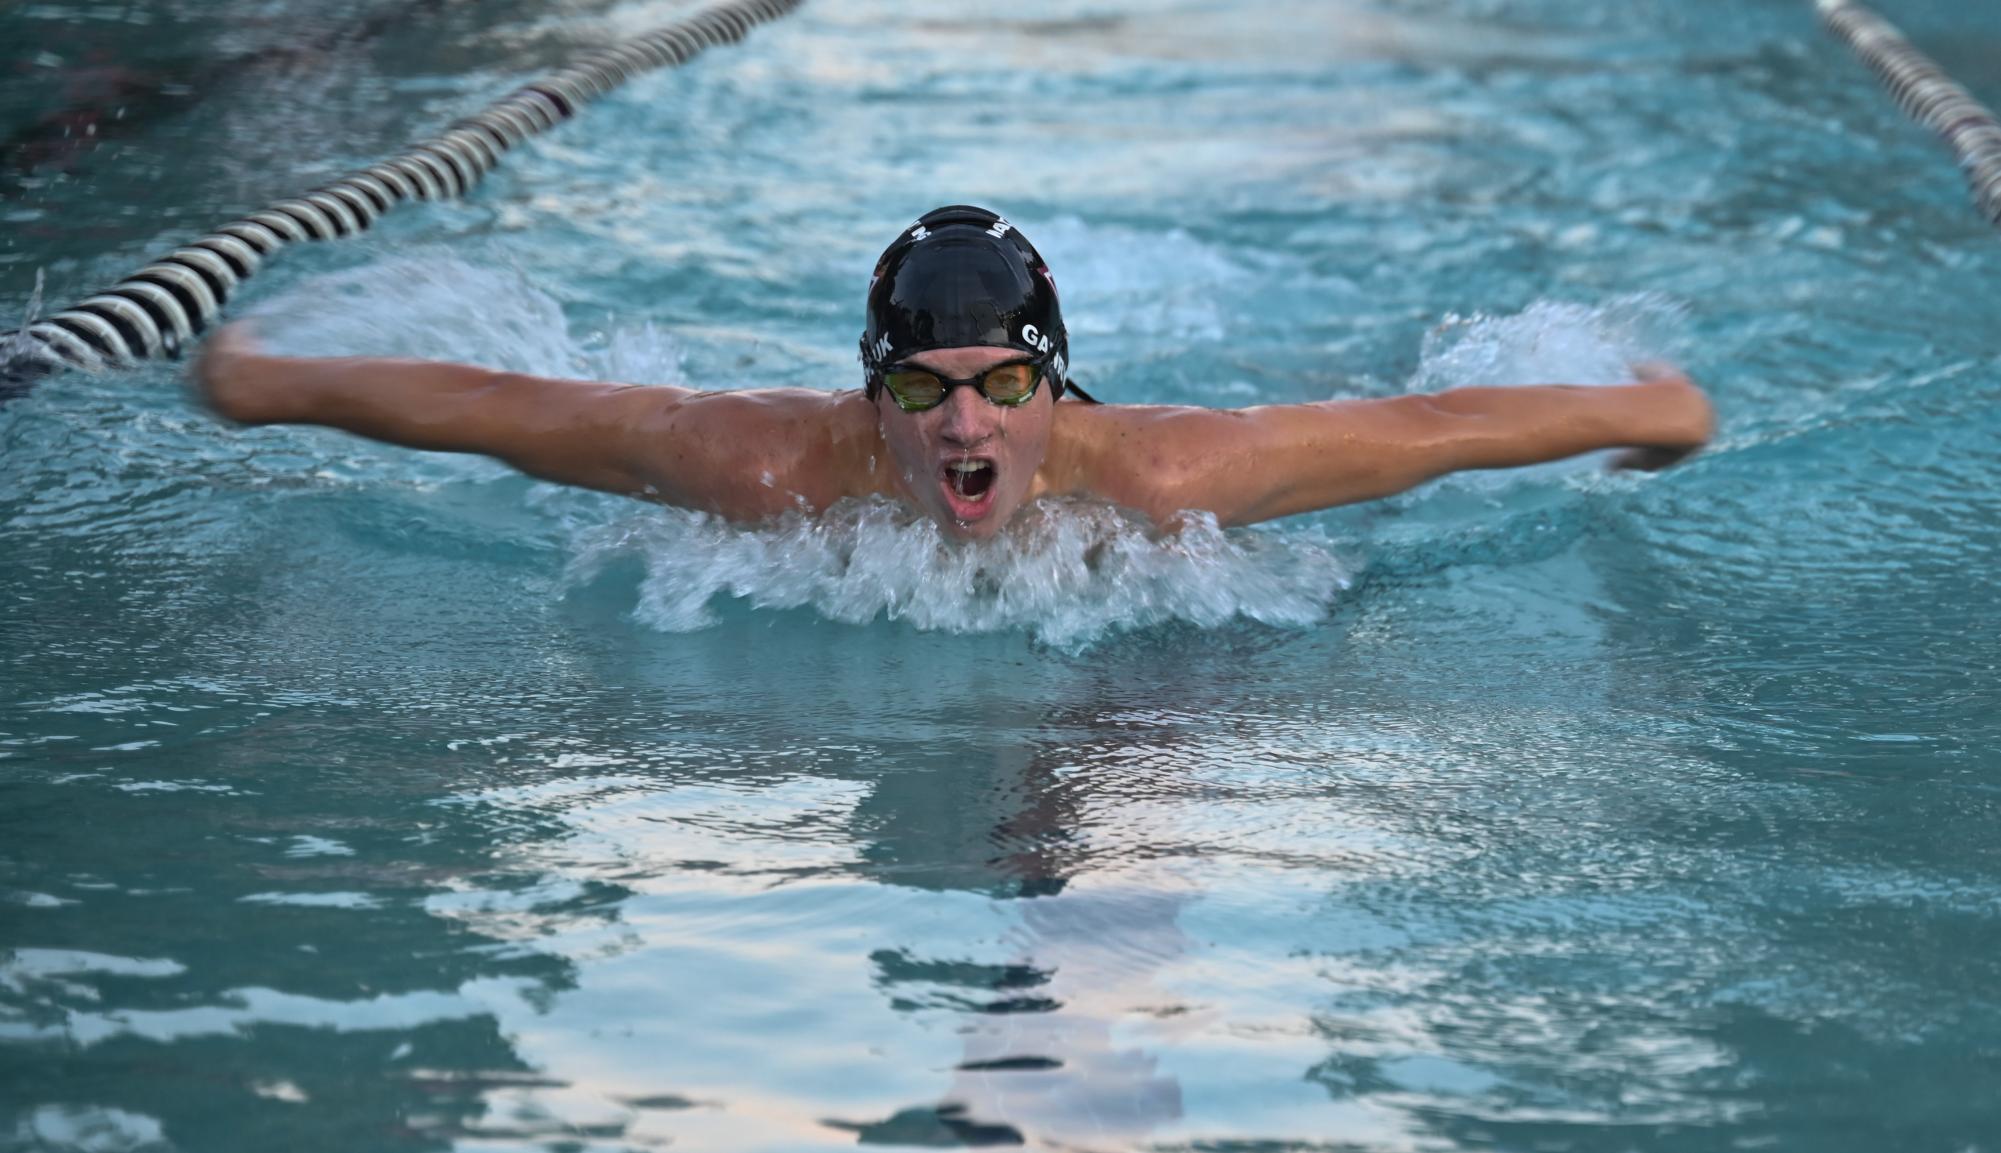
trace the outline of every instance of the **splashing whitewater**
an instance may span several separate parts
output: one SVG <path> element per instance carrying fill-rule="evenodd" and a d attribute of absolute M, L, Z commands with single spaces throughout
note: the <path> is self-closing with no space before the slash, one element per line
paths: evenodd
<path fill-rule="evenodd" d="M 41 342 L 30 335 L 28 329 L 39 320 L 43 304 L 45 275 L 43 270 L 37 269 L 34 287 L 17 329 L 0 339 L 0 401 L 26 394 L 40 377 L 46 374 L 58 363 Z"/>
<path fill-rule="evenodd" d="M 892 501 L 843 502 L 816 518 L 798 514 L 768 526 L 740 527 L 700 514 L 668 510 L 580 530 L 571 582 L 588 583 L 616 558 L 636 555 L 645 565 L 635 617 L 654 628 L 683 632 L 715 623 L 714 600 L 733 596 L 760 608 L 809 608 L 827 618 L 855 624 L 883 617 L 932 631 L 979 632 L 1019 629 L 1054 647 L 1074 650 L 1115 631 L 1178 620 L 1210 628 L 1237 618 L 1298 627 L 1319 622 L 1351 578 L 1333 543 L 1317 534 L 1220 530 L 1212 517 L 1194 517 L 1178 534 L 1158 535 L 1143 520 L 1095 502 L 1043 501 L 1024 509 L 993 540 L 952 541 L 932 522 Z"/>
<path fill-rule="evenodd" d="M 917 513 L 884 500 L 844 503 L 815 518 L 799 513 L 765 525 L 741 527 L 700 513 L 584 498 L 544 504 L 559 519 L 572 554 L 566 585 L 573 591 L 598 579 L 621 559 L 640 562 L 635 619 L 662 631 L 694 631 L 717 623 L 720 601 L 733 598 L 760 609 L 807 609 L 828 619 L 858 624 L 881 618 L 948 633 L 1023 630 L 1050 646 L 1076 650 L 1114 632 L 1177 621 L 1210 628 L 1240 619 L 1293 628 L 1322 621 L 1352 580 L 1352 554 L 1313 520 L 1225 531 L 1210 517 L 1191 517 L 1178 533 L 1162 535 L 1137 516 L 1091 501 L 1045 501 L 1025 509 L 991 541 L 957 542 Z M 518 274 L 429 253 L 316 279 L 263 308 L 273 346 L 293 352 L 404 354 L 473 361 L 544 374 L 581 374 L 640 383 L 684 383 L 677 346 L 651 327 L 614 331 L 587 344 L 573 336 L 559 302 Z M 1636 295 L 1598 307 L 1542 302 L 1512 316 L 1450 317 L 1426 339 L 1410 388 L 1427 391 L 1470 384 L 1613 383 L 1629 380 L 1632 362 L 1674 355 L 1686 315 L 1665 298 Z M 328 295 L 348 298 L 349 307 L 324 308 Z"/>

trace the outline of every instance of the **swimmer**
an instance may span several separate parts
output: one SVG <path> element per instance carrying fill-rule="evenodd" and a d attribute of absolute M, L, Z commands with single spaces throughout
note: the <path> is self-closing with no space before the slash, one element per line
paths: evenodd
<path fill-rule="evenodd" d="M 1622 467 L 1661 468 L 1700 448 L 1713 433 L 1713 411 L 1703 392 L 1672 368 L 1641 367 L 1639 383 L 1599 386 L 1468 387 L 1431 394 L 1225 409 L 1095 402 L 1070 380 L 1066 334 L 1053 281 L 1035 249 L 1010 222 L 984 209 L 955 205 L 927 214 L 900 235 L 880 258 L 868 291 L 860 390 L 752 389 L 719 392 L 551 379 L 448 363 L 372 358 L 305 359 L 265 355 L 238 324 L 209 340 L 193 374 L 213 409 L 239 424 L 317 424 L 416 449 L 485 454 L 544 480 L 641 497 L 748 523 L 853 498 L 887 497 L 919 510 L 954 538 L 990 539 L 1028 502 L 1069 495 L 1124 505 L 1170 530 L 1185 512 L 1206 512 L 1228 527 L 1389 496 L 1454 471 L 1524 466 L 1616 448 Z"/>

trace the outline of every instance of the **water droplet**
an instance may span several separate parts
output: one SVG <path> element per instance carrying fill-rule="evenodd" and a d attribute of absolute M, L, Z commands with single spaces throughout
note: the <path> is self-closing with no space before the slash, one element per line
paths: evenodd
<path fill-rule="evenodd" d="M 842 501 L 820 514 L 802 507 L 771 523 L 744 527 L 685 510 L 656 508 L 578 531 L 571 581 L 591 582 L 618 558 L 637 556 L 644 564 L 634 615 L 641 623 L 669 631 L 699 630 L 716 622 L 714 601 L 736 597 L 768 609 L 808 608 L 834 620 L 860 625 L 890 617 L 912 627 L 957 632 L 1023 631 L 1048 644 L 1074 651 L 1112 632 L 1176 620 L 1213 628 L 1243 617 L 1275 625 L 1304 626 L 1320 621 L 1348 583 L 1347 570 L 1324 540 L 1286 534 L 1220 530 L 1212 517 L 1191 513 L 1180 532 L 1163 534 L 1143 518 L 1094 501 L 1042 500 L 1027 506 L 988 540 L 954 539 L 954 527 L 887 497 Z"/>

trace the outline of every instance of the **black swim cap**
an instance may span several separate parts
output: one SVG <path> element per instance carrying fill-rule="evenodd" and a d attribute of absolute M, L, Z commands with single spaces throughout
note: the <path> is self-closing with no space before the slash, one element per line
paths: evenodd
<path fill-rule="evenodd" d="M 1005 219 L 983 208 L 961 205 L 935 209 L 910 226 L 878 259 L 868 293 L 866 325 L 860 344 L 868 397 L 875 399 L 885 368 L 918 353 L 935 349 L 974 346 L 1005 347 L 1046 358 L 1044 373 L 1057 400 L 1068 384 L 1067 338 L 1052 277 L 1035 248 Z"/>

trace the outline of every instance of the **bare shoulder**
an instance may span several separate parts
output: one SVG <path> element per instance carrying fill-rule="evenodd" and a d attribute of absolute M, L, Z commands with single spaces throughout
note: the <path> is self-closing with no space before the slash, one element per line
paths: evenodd
<path fill-rule="evenodd" d="M 761 448 L 779 456 L 824 449 L 862 437 L 873 440 L 877 427 L 873 407 L 857 390 L 831 392 L 802 388 L 691 392 L 676 405 L 683 419 L 723 443 L 717 445 L 735 453 Z"/>
<path fill-rule="evenodd" d="M 1078 404 L 1060 404 L 1052 433 L 1052 452 L 1076 457 L 1080 467 L 1105 459 L 1170 452 L 1177 454 L 1200 450 L 1205 443 L 1219 439 L 1257 409 L 1220 409 L 1186 405 Z"/>
<path fill-rule="evenodd" d="M 1129 447 L 1136 439 L 1166 436 L 1175 438 L 1200 437 L 1252 410 L 1211 408 L 1188 405 L 1160 405 L 1117 403 L 1066 403 L 1058 405 L 1055 432 L 1060 440 L 1073 441 L 1080 447 Z"/>
<path fill-rule="evenodd" d="M 1157 519 L 1185 507 L 1185 489 L 1191 463 L 1213 452 L 1226 438 L 1226 430 L 1240 422 L 1242 410 L 1212 409 L 1193 406 L 1062 403 L 1052 429 L 1047 492 L 1100 498 L 1147 513 Z"/>
<path fill-rule="evenodd" d="M 662 499 L 740 520 L 759 519 L 803 506 L 820 510 L 837 500 L 869 491 L 870 462 L 880 455 L 876 447 L 877 430 L 872 406 L 857 392 L 827 392 L 810 389 L 757 389 L 734 391 L 690 391 L 674 398 L 647 449 L 653 475 L 674 479 L 674 487 L 656 486 Z"/>

